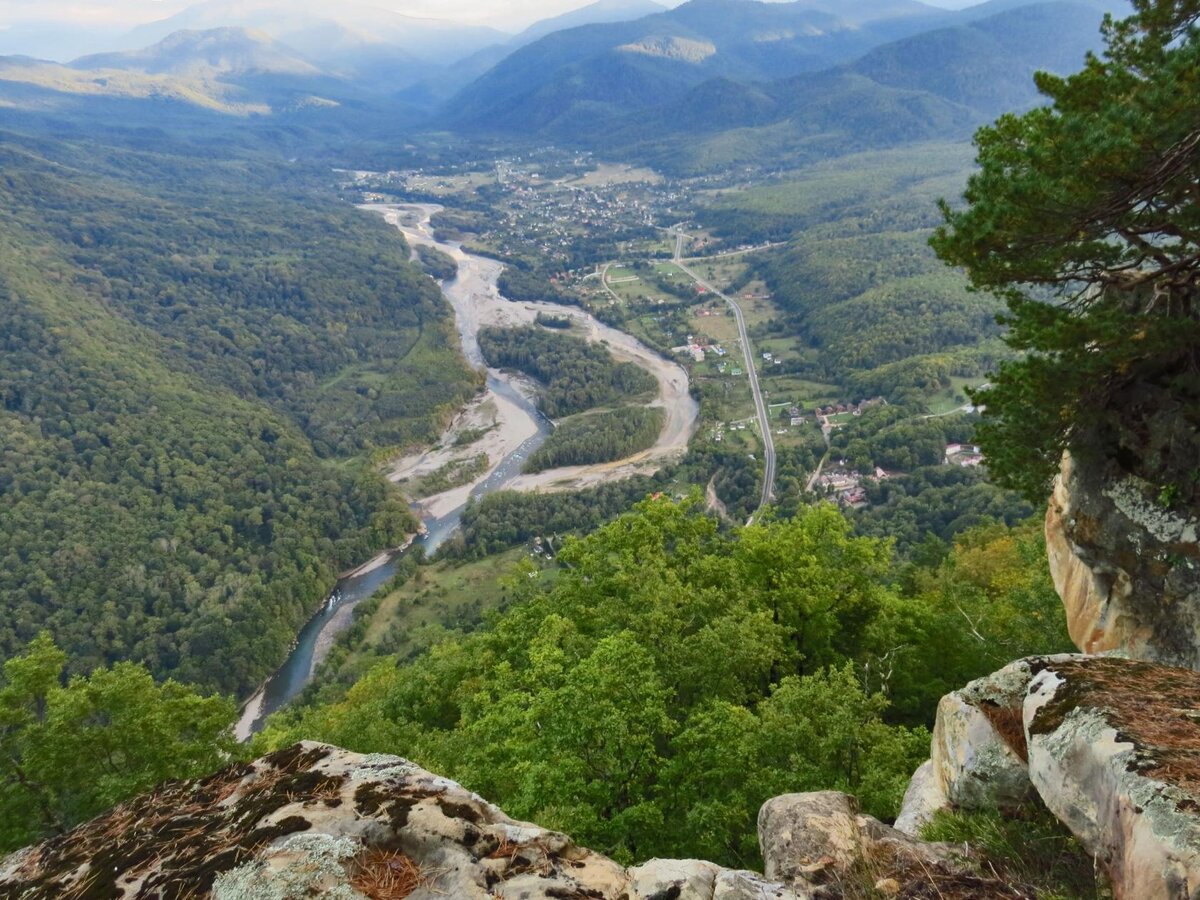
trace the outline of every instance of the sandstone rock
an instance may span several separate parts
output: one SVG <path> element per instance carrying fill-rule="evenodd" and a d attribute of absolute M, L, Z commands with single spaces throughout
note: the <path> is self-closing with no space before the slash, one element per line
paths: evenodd
<path fill-rule="evenodd" d="M 166 785 L 68 833 L 0 861 L 0 896 L 33 900 L 50 900 L 70 896 L 136 898 L 210 896 L 217 900 L 361 900 L 365 897 L 406 896 L 418 900 L 452 897 L 461 900 L 584 898 L 591 900 L 752 900 L 808 900 L 807 894 L 745 872 L 732 872 L 706 862 L 657 860 L 629 871 L 606 857 L 577 846 L 566 836 L 508 818 L 501 810 L 458 785 L 397 757 L 358 754 L 307 742 L 246 765 L 236 765 L 203 780 Z"/>
<path fill-rule="evenodd" d="M 708 900 L 712 897 L 719 866 L 707 861 L 653 859 L 642 865 L 629 870 L 630 884 L 636 894 L 643 897 L 673 897 L 677 900 Z"/>
<path fill-rule="evenodd" d="M 930 821 L 938 810 L 948 808 L 949 802 L 934 772 L 934 763 L 932 759 L 924 762 L 914 773 L 903 798 L 900 811 L 893 825 L 900 832 L 918 837 L 922 828 Z"/>
<path fill-rule="evenodd" d="M 1162 507 L 1155 486 L 1119 471 L 1114 465 L 1080 461 L 1066 454 L 1047 513 L 1045 529 L 1051 573 L 1065 607 L 1071 638 L 1082 651 L 1090 653 L 1117 651 L 1134 658 L 1200 669 L 1200 521 Z"/>
<path fill-rule="evenodd" d="M 810 880 L 820 883 L 824 871 L 842 872 L 850 870 L 864 853 L 858 822 L 858 809 L 855 799 L 836 790 L 785 795 L 768 800 L 760 809 L 757 825 L 766 878 L 787 883 Z"/>
<path fill-rule="evenodd" d="M 1022 723 L 1022 706 L 1032 674 L 1028 660 L 1020 660 L 943 697 L 939 703 L 931 746 L 933 776 L 941 793 L 952 806 L 961 809 L 986 809 L 1019 804 L 1032 793 L 1025 761 L 1024 733 Z"/>
<path fill-rule="evenodd" d="M 1020 898 L 1026 895 L 994 879 L 979 877 L 963 849 L 917 840 L 869 816 L 860 814 L 855 799 L 837 791 L 784 795 L 768 801 L 759 812 L 758 829 L 767 878 L 811 890 L 816 897 L 861 896 L 875 884 L 895 885 L 894 895 L 903 897 Z"/>
<path fill-rule="evenodd" d="M 808 900 L 810 893 L 770 882 L 753 872 L 727 870 L 711 862 L 699 860 L 671 860 L 655 859 L 628 871 L 631 896 L 653 900 L 759 900 Z"/>
<path fill-rule="evenodd" d="M 915 836 L 939 809 L 957 808 L 967 810 L 1014 807 L 1026 801 L 1033 793 L 1026 767 L 1022 707 L 1032 674 L 1030 660 L 1020 660 L 943 697 L 939 704 L 931 744 L 931 759 L 914 773 L 895 824 L 897 830 Z"/>
<path fill-rule="evenodd" d="M 1109 872 L 1117 897 L 1126 900 L 1172 900 L 1200 897 L 1200 674 L 1188 670 L 1114 658 L 1071 658 L 1043 661 L 1023 707 L 1031 779 L 1048 808 L 1062 820 Z"/>

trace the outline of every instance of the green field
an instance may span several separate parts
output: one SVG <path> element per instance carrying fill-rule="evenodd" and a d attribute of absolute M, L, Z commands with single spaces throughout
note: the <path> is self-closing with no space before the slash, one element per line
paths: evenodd
<path fill-rule="evenodd" d="M 937 415 L 942 415 L 955 411 L 969 402 L 964 389 L 979 387 L 984 383 L 984 379 L 977 377 L 969 378 L 951 377 L 951 387 L 939 393 L 931 395 L 926 402 L 930 414 Z"/>
<path fill-rule="evenodd" d="M 394 654 L 403 660 L 435 642 L 446 631 L 469 629 L 479 622 L 485 613 L 500 606 L 507 592 L 501 581 L 512 574 L 517 563 L 530 555 L 525 549 L 515 549 L 509 552 L 466 563 L 447 561 L 419 567 L 404 585 L 386 595 L 370 617 L 365 636 L 346 662 L 352 665 L 359 655 L 378 652 Z M 547 567 L 539 577 L 554 578 L 553 567 Z"/>

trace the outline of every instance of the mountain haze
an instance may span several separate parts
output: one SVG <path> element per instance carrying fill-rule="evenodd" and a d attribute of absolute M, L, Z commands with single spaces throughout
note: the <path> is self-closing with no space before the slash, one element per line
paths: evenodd
<path fill-rule="evenodd" d="M 663 4 L 649 0 L 596 0 L 598 1 L 551 18 L 544 19 L 530 26 L 511 40 L 506 46 L 513 48 L 526 45 L 555 32 L 593 24 L 633 21 L 651 15 L 664 12 L 666 8 Z"/>
<path fill-rule="evenodd" d="M 356 62 L 356 54 L 366 54 L 370 60 L 377 60 L 393 50 L 429 62 L 450 63 L 485 47 L 506 40 L 508 36 L 493 29 L 432 19 L 409 17 L 367 4 L 351 2 L 328 4 L 313 0 L 207 0 L 160 21 L 133 28 L 122 40 L 126 47 L 148 46 L 179 30 L 201 30 L 231 26 L 260 30 L 318 64 L 347 64 Z"/>
<path fill-rule="evenodd" d="M 860 26 L 833 16 L 818 3 L 766 4 L 720 0 L 694 0 L 676 10 L 635 22 L 557 33 L 516 53 L 457 96 L 447 118 L 465 128 L 502 133 L 519 129 L 621 155 L 625 153 L 669 170 L 693 171 L 776 158 L 810 158 L 916 140 L 967 136 L 971 128 L 1007 108 L 1026 108 L 1040 100 L 1031 78 L 1034 71 L 1068 72 L 1080 66 L 1087 51 L 1098 47 L 1101 7 L 1085 2 L 1050 2 L 1017 7 L 1003 0 L 948 17 L 913 4 L 866 6 L 855 10 L 857 19 L 898 14 Z M 880 39 L 886 32 L 907 30 L 918 22 L 926 29 L 891 40 Z M 815 60 L 847 54 L 838 64 L 809 68 Z M 763 73 L 792 71 L 785 77 L 763 77 Z M 768 22 L 784 30 L 767 34 Z"/>
<path fill-rule="evenodd" d="M 835 5 L 822 2 L 762 3 L 751 0 L 693 0 L 674 9 L 629 22 L 591 25 L 553 33 L 515 52 L 456 96 L 446 107 L 446 122 L 465 128 L 549 128 L 553 134 L 563 130 L 554 124 L 669 103 L 710 78 L 723 77 L 743 81 L 771 81 L 829 67 L 856 58 L 879 44 L 934 26 L 942 14 L 916 2 L 885 0 L 858 5 L 849 17 L 831 11 Z"/>
<path fill-rule="evenodd" d="M 228 26 L 201 31 L 183 30 L 173 33 L 157 43 L 140 50 L 90 55 L 73 61 L 70 67 L 83 70 L 110 69 L 182 76 L 201 74 L 216 75 L 237 75 L 253 73 L 268 73 L 315 77 L 322 74 L 318 67 L 299 56 L 296 52 L 275 41 L 264 32 Z"/>

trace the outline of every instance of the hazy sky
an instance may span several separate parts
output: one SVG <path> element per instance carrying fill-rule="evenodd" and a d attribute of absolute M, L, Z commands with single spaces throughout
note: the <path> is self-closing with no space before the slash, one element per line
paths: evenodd
<path fill-rule="evenodd" d="M 93 26 L 126 26 L 164 18 L 191 4 L 196 0 L 0 0 L 0 28 L 23 22 L 45 22 L 52 21 Z M 519 26 L 587 4 L 591 0 L 375 0 L 366 0 L 365 4 L 393 10 L 402 14 L 443 19 L 483 21 L 498 25 L 509 24 Z M 330 0 L 329 9 L 336 9 L 339 4 L 336 0 Z M 675 1 L 663 5 L 677 5 Z"/>
<path fill-rule="evenodd" d="M 125 27 L 167 17 L 197 0 L 0 0 L 0 29 L 27 22 L 54 22 L 89 27 Z M 592 0 L 373 0 L 359 0 L 365 4 L 385 8 L 408 15 L 488 23 L 498 27 L 513 29 L 521 28 L 537 20 L 585 5 Z M 962 7 L 979 0 L 925 0 L 932 5 Z M 675 6 L 682 0 L 659 0 L 664 6 Z M 338 0 L 327 0 L 331 11 L 341 5 Z"/>

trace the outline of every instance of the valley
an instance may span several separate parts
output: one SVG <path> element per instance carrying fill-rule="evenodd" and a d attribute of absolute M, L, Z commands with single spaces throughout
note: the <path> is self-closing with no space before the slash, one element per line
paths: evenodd
<path fill-rule="evenodd" d="M 665 462 L 682 457 L 698 421 L 698 405 L 689 393 L 688 375 L 679 365 L 666 360 L 624 332 L 603 323 L 580 308 L 540 301 L 512 301 L 502 297 L 498 284 L 504 266 L 499 262 L 464 252 L 461 246 L 437 241 L 429 226 L 432 218 L 442 207 L 427 205 L 407 208 L 419 212 L 418 217 L 404 217 L 405 208 L 374 207 L 414 245 L 435 246 L 458 263 L 458 276 L 443 289 L 454 311 L 464 355 L 475 366 L 485 365 L 478 341 L 479 328 L 487 326 L 508 328 L 535 325 L 540 314 L 565 320 L 590 343 L 601 343 L 616 359 L 633 363 L 654 376 L 658 394 L 649 406 L 665 411 L 664 424 L 652 447 L 634 456 L 591 467 L 558 468 L 517 477 L 508 486 L 514 490 L 572 490 L 606 479 L 653 472 Z M 513 404 L 498 402 L 489 428 L 495 426 L 501 447 L 511 445 L 514 436 L 526 433 L 531 425 L 528 413 Z M 489 478 L 490 469 L 469 484 L 458 487 L 450 494 L 422 499 L 421 508 L 433 511 L 468 495 L 473 487 Z M 426 460 L 397 465 L 389 476 L 393 481 L 406 478 L 430 463 Z M 497 370 L 488 370 L 491 380 L 510 377 Z M 449 432 L 441 443 L 453 442 L 458 432 Z M 485 403 L 493 398 L 484 394 Z"/>
<path fill-rule="evenodd" d="M 688 392 L 688 374 L 624 333 L 604 324 L 577 308 L 539 302 L 514 303 L 500 296 L 497 284 L 502 267 L 497 262 L 466 253 L 458 245 L 438 242 L 429 229 L 430 218 L 442 208 L 429 204 L 408 206 L 368 205 L 360 209 L 380 215 L 413 245 L 435 247 L 457 264 L 456 278 L 442 285 L 443 293 L 453 310 L 463 356 L 472 366 L 486 367 L 477 336 L 483 326 L 509 327 L 534 324 L 540 314 L 568 318 L 589 342 L 601 343 L 618 359 L 635 363 L 654 376 L 658 392 L 650 407 L 664 411 L 662 428 L 650 449 L 600 465 L 551 468 L 534 474 L 521 472 L 527 460 L 552 432 L 550 423 L 533 403 L 536 387 L 499 369 L 487 368 L 484 392 L 473 400 L 432 448 L 388 463 L 388 480 L 399 484 L 485 454 L 487 460 L 458 485 L 420 498 L 414 505 L 423 530 L 415 545 L 431 556 L 455 530 L 468 499 L 482 497 L 494 491 L 573 491 L 609 480 L 655 473 L 663 464 L 681 458 L 697 425 L 698 405 Z M 235 732 L 242 741 L 249 738 L 269 715 L 303 691 L 338 636 L 353 624 L 353 609 L 393 578 L 409 544 L 380 556 L 340 580 L 316 615 L 303 627 L 282 667 L 247 702 Z M 486 431 L 479 441 L 462 442 L 466 430 Z"/>
<path fill-rule="evenodd" d="M 0 894 L 35 900 L 61 895 L 274 896 L 704 898 L 759 893 L 782 897 L 1106 900 L 1124 894 L 1129 860 L 1079 810 L 1119 810 L 1116 836 L 1157 827 L 1143 811 L 1165 796 L 1187 828 L 1166 834 L 1162 860 L 1200 859 L 1173 836 L 1198 833 L 1194 779 L 1176 764 L 1192 701 L 1158 665 L 1197 666 L 1197 332 L 1200 33 L 1195 3 L 1103 0 L 785 0 L 548 0 L 538 8 L 480 0 L 155 0 L 98 0 L 110 23 L 84 35 L 61 0 L 44 0 L 48 22 L 1 23 L 0 129 Z M 1074 722 L 1088 692 L 1095 711 L 1159 742 L 1100 786 L 1077 752 L 1097 746 Z M 1108 701 L 1118 678 L 1153 677 L 1163 723 L 1126 723 L 1137 704 Z M 1155 778 L 1184 793 L 1144 794 Z"/>

